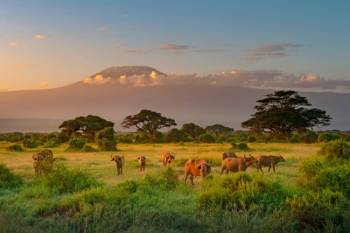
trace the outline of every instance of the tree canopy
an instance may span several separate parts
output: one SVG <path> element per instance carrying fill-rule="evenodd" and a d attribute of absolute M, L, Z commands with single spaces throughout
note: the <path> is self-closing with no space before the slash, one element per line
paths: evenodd
<path fill-rule="evenodd" d="M 175 120 L 163 116 L 159 113 L 149 110 L 141 110 L 138 114 L 134 115 L 127 116 L 122 122 L 122 126 L 126 128 L 136 127 L 137 131 L 142 133 L 146 135 L 148 137 L 152 139 L 156 139 L 157 133 L 158 130 L 164 128 L 173 126 L 177 126 Z"/>
<path fill-rule="evenodd" d="M 90 141 L 94 141 L 95 139 L 95 134 L 99 131 L 107 127 L 114 127 L 114 123 L 106 120 L 98 116 L 90 115 L 89 115 L 85 117 L 83 116 L 77 117 L 77 118 L 65 121 L 59 126 L 63 133 L 66 133 L 69 137 L 74 133 L 78 133 L 82 135 L 87 137 Z"/>
<path fill-rule="evenodd" d="M 200 135 L 205 133 L 205 131 L 202 127 L 197 125 L 193 123 L 186 123 L 185 125 L 184 123 L 181 129 L 181 130 L 191 138 L 194 139 L 200 136 Z"/>
<path fill-rule="evenodd" d="M 215 124 L 213 125 L 207 126 L 205 129 L 206 132 L 212 134 L 218 135 L 223 134 L 232 134 L 234 131 L 234 129 L 220 124 Z"/>
<path fill-rule="evenodd" d="M 311 105 L 306 97 L 300 96 L 297 92 L 290 90 L 286 91 L 277 91 L 272 94 L 268 94 L 265 98 L 257 101 L 258 105 L 255 106 L 256 113 L 249 119 L 242 123 L 242 127 L 250 129 L 254 131 L 267 131 L 271 132 L 272 136 L 279 137 L 288 137 L 292 131 L 303 131 L 313 127 L 326 126 L 330 124 L 331 117 L 324 111 L 316 108 L 311 108 Z"/>

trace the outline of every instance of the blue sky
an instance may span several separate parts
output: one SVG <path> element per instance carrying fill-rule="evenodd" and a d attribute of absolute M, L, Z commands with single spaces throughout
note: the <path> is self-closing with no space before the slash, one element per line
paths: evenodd
<path fill-rule="evenodd" d="M 350 42 L 350 1 L 297 0 L 293 1 L 279 0 L 252 1 L 206 0 L 197 1 L 193 0 L 164 1 L 156 0 L 127 0 L 123 1 L 101 0 L 70 1 L 66 0 L 57 1 L 39 0 L 2 0 L 0 6 L 0 89 L 22 89 L 44 87 L 56 87 L 77 81 L 104 68 L 114 65 L 149 65 L 167 73 L 214 73 L 232 69 L 253 70 L 280 70 L 287 73 L 298 74 L 311 72 L 328 79 L 349 79 Z"/>

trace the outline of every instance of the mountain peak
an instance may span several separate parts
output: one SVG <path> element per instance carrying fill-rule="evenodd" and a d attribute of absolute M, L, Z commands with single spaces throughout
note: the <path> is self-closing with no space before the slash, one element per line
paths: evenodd
<path fill-rule="evenodd" d="M 103 70 L 83 80 L 81 83 L 89 85 L 93 85 L 116 84 L 123 85 L 140 86 L 151 86 L 160 84 L 160 79 L 167 76 L 166 74 L 159 71 L 151 67 L 145 66 L 120 66 L 116 67 L 110 67 Z"/>
<path fill-rule="evenodd" d="M 147 66 L 114 66 L 105 69 L 91 76 L 92 77 L 96 77 L 97 75 L 101 75 L 104 77 L 109 77 L 115 79 L 115 78 L 119 78 L 121 76 L 128 76 L 126 77 L 133 76 L 137 76 L 142 75 L 149 76 L 153 73 L 154 73 L 158 75 L 166 76 L 166 74 L 161 72 L 154 68 Z"/>

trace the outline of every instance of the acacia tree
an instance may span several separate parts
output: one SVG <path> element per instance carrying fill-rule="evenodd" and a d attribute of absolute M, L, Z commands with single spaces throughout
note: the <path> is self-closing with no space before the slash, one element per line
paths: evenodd
<path fill-rule="evenodd" d="M 181 131 L 182 131 L 186 134 L 193 140 L 199 137 L 200 135 L 205 133 L 205 131 L 202 127 L 197 125 L 193 123 L 187 123 L 182 125 Z"/>
<path fill-rule="evenodd" d="M 234 131 L 234 129 L 220 124 L 215 124 L 213 125 L 207 126 L 205 129 L 206 132 L 210 134 L 214 134 L 215 136 L 222 135 L 228 135 L 233 133 Z"/>
<path fill-rule="evenodd" d="M 275 137 L 288 139 L 291 132 L 294 131 L 303 131 L 313 127 L 326 126 L 330 124 L 331 117 L 325 111 L 315 108 L 310 108 L 311 105 L 306 97 L 301 96 L 295 91 L 290 90 L 288 91 L 277 91 L 272 94 L 268 94 L 265 98 L 257 101 L 258 105 L 255 106 L 256 113 L 251 116 L 253 117 L 242 123 L 242 127 L 247 128 L 253 131 L 268 131 Z"/>
<path fill-rule="evenodd" d="M 125 129 L 126 128 L 136 127 L 137 131 L 142 133 L 152 140 L 156 139 L 157 133 L 159 129 L 173 126 L 177 126 L 175 120 L 163 116 L 159 113 L 149 110 L 142 110 L 137 114 L 128 116 L 123 120 L 122 125 Z"/>
<path fill-rule="evenodd" d="M 58 128 L 62 129 L 62 133 L 63 133 L 70 137 L 74 133 L 83 135 L 84 136 L 91 141 L 95 141 L 95 136 L 97 132 L 107 127 L 112 127 L 113 129 L 114 123 L 106 120 L 98 116 L 91 115 L 85 116 L 87 117 L 81 116 L 71 120 L 64 121 Z"/>

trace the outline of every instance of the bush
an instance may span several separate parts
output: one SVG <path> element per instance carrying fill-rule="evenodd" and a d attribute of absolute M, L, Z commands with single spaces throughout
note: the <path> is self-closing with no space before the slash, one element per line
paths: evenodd
<path fill-rule="evenodd" d="M 342 139 L 341 138 L 341 136 L 339 134 L 335 133 L 321 133 L 318 137 L 318 142 L 328 142 L 338 140 Z"/>
<path fill-rule="evenodd" d="M 45 148 L 54 148 L 58 146 L 59 146 L 59 142 L 58 141 L 54 139 L 51 139 L 47 141 L 44 145 Z"/>
<path fill-rule="evenodd" d="M 203 190 L 200 192 L 197 205 L 199 209 L 203 210 L 208 209 L 221 209 L 233 211 L 234 210 L 244 210 L 255 206 L 265 210 L 272 207 L 276 208 L 281 206 L 289 195 L 289 193 L 284 189 L 280 183 L 259 177 L 253 177 L 245 173 L 236 173 L 225 177 L 215 178 L 211 180 L 206 180 L 202 186 Z"/>
<path fill-rule="evenodd" d="M 41 141 L 38 140 L 34 138 L 27 138 L 23 140 L 23 145 L 27 148 L 36 148 L 40 146 L 41 145 Z"/>
<path fill-rule="evenodd" d="M 68 169 L 62 165 L 56 165 L 50 174 L 47 176 L 46 181 L 49 188 L 54 191 L 60 193 L 71 193 L 80 191 L 94 187 L 100 186 L 96 179 L 92 177 L 89 173 L 78 169 Z"/>
<path fill-rule="evenodd" d="M 343 205 L 344 199 L 341 194 L 325 190 L 321 192 L 306 192 L 301 195 L 288 199 L 286 202 L 290 215 L 296 219 L 302 228 L 310 229 L 317 229 L 322 231 L 327 224 L 332 223 L 340 229 L 340 227 L 345 219 L 343 219 L 344 213 L 346 207 Z"/>
<path fill-rule="evenodd" d="M 188 136 L 181 130 L 175 128 L 173 129 L 172 129 L 166 134 L 165 139 L 166 142 L 184 142 L 189 140 Z"/>
<path fill-rule="evenodd" d="M 8 145 L 7 150 L 15 152 L 20 152 L 24 151 L 24 150 L 21 144 L 14 144 L 9 146 Z"/>
<path fill-rule="evenodd" d="M 70 151 L 79 151 L 86 145 L 87 141 L 84 137 L 78 136 L 76 136 L 72 138 L 69 142 L 69 146 L 67 150 Z"/>
<path fill-rule="evenodd" d="M 129 143 L 127 144 L 135 143 L 135 138 L 134 134 L 130 133 L 126 134 L 118 134 L 118 143 Z"/>
<path fill-rule="evenodd" d="M 15 132 L 13 133 L 4 133 L 0 134 L 0 141 L 4 141 L 13 142 L 13 143 L 22 141 L 24 138 L 24 134 L 19 132 Z"/>
<path fill-rule="evenodd" d="M 101 150 L 106 151 L 116 151 L 116 146 L 117 144 L 116 139 L 114 133 L 115 133 L 113 128 L 111 127 L 106 127 L 98 132 L 96 135 L 96 142 Z"/>
<path fill-rule="evenodd" d="M 325 156 L 328 160 L 341 159 L 350 159 L 350 145 L 344 141 L 342 140 L 338 140 L 340 141 L 333 141 L 329 142 L 322 146 L 321 151 L 320 149 L 319 154 Z"/>
<path fill-rule="evenodd" d="M 350 198 L 350 164 L 346 163 L 338 166 L 332 166 L 325 169 L 321 170 L 317 179 L 317 182 L 319 186 L 325 189 L 329 189 L 329 190 L 342 192 L 343 194 L 349 198 Z"/>
<path fill-rule="evenodd" d="M 312 131 L 308 131 L 300 133 L 298 132 L 293 132 L 289 140 L 289 142 L 294 143 L 316 143 L 318 139 L 318 136 L 316 132 Z"/>
<path fill-rule="evenodd" d="M 316 188 L 318 187 L 317 180 L 318 176 L 322 170 L 325 166 L 324 162 L 317 158 L 309 158 L 311 159 L 304 160 L 301 164 L 299 168 L 300 175 L 298 180 L 300 184 L 306 187 L 312 188 Z"/>
<path fill-rule="evenodd" d="M 91 146 L 87 144 L 85 144 L 83 148 L 80 150 L 83 152 L 97 152 L 98 150 Z"/>
<path fill-rule="evenodd" d="M 20 177 L 13 174 L 4 164 L 0 164 L 0 189 L 9 189 L 18 187 L 22 185 L 22 181 Z"/>
<path fill-rule="evenodd" d="M 203 134 L 201 134 L 198 138 L 199 141 L 203 143 L 215 143 L 215 139 L 211 134 L 205 133 Z"/>
<path fill-rule="evenodd" d="M 166 190 L 173 189 L 175 188 L 178 182 L 178 180 L 176 172 L 172 169 L 168 167 L 167 169 L 163 171 L 159 174 L 155 175 L 146 175 L 145 180 L 146 184 L 147 184 L 153 187 L 162 188 Z"/>
<path fill-rule="evenodd" d="M 301 173 L 299 179 L 299 183 L 304 186 L 310 188 L 314 190 L 320 191 L 326 189 L 331 190 L 337 192 L 342 192 L 346 196 L 350 198 L 350 182 L 349 184 L 350 176 L 350 163 L 336 162 L 323 162 L 318 159 L 310 159 L 303 162 L 299 169 Z"/>
<path fill-rule="evenodd" d="M 232 149 L 234 150 L 245 151 L 249 151 L 250 149 L 246 143 L 237 143 L 239 144 L 235 143 L 231 143 Z"/>

